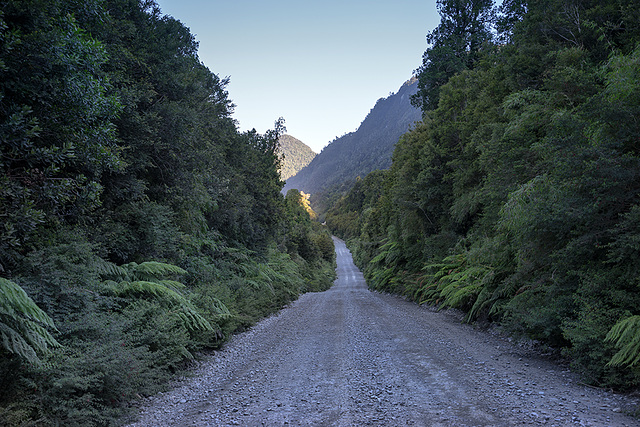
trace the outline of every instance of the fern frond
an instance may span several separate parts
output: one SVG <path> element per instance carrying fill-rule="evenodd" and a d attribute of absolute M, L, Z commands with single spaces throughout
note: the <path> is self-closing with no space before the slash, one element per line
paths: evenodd
<path fill-rule="evenodd" d="M 379 248 L 379 252 L 370 262 L 370 264 L 374 264 L 383 263 L 388 265 L 396 261 L 399 255 L 398 247 L 398 243 L 394 242 L 388 241 Z"/>
<path fill-rule="evenodd" d="M 640 315 L 635 315 L 622 320 L 614 325 L 605 337 L 605 341 L 614 342 L 615 346 L 620 349 L 605 366 L 620 366 L 625 365 L 630 367 L 636 365 L 640 360 Z"/>
<path fill-rule="evenodd" d="M 477 318 L 483 311 L 487 310 L 487 308 L 494 300 L 492 297 L 493 292 L 490 288 L 485 286 L 478 294 L 475 301 L 473 305 L 465 317 L 465 322 L 469 322 Z"/>
<path fill-rule="evenodd" d="M 374 289 L 383 290 L 390 284 L 390 282 L 394 275 L 395 270 L 392 268 L 385 268 L 387 269 L 376 270 L 372 278 L 372 286 Z"/>
<path fill-rule="evenodd" d="M 96 268 L 99 275 L 104 278 L 109 278 L 113 280 L 123 280 L 126 278 L 127 272 L 125 269 L 113 263 L 104 260 L 100 258 L 96 258 Z"/>
<path fill-rule="evenodd" d="M 184 296 L 175 290 L 167 287 L 161 283 L 146 281 L 138 281 L 132 282 L 122 281 L 112 288 L 116 295 L 120 296 L 151 295 L 165 301 L 171 305 L 177 306 L 181 310 L 176 313 L 183 321 L 186 327 L 191 330 L 196 330 L 213 331 L 215 330 L 209 322 L 197 312 L 197 310 Z"/>
<path fill-rule="evenodd" d="M 174 290 L 165 286 L 161 283 L 155 282 L 138 280 L 133 282 L 125 281 L 118 282 L 112 289 L 117 296 L 121 296 L 128 297 L 126 296 L 151 295 L 174 302 L 178 302 L 185 298 Z"/>
<path fill-rule="evenodd" d="M 2 347 L 9 352 L 17 355 L 30 363 L 39 364 L 39 359 L 35 350 L 25 339 L 22 334 L 8 326 L 4 323 L 0 321 L 0 336 L 2 343 Z"/>
<path fill-rule="evenodd" d="M 44 324 L 53 328 L 55 327 L 51 318 L 35 304 L 35 303 L 20 286 L 13 282 L 0 277 L 0 314 L 5 313 L 6 315 L 15 317 L 24 316 L 30 319 Z"/>
<path fill-rule="evenodd" d="M 485 286 L 493 276 L 492 269 L 483 265 L 469 265 L 467 252 L 446 256 L 441 262 L 428 264 L 421 269 L 428 273 L 419 277 L 418 281 L 425 284 L 417 290 L 415 295 L 421 304 L 428 302 L 437 303 L 442 303 L 442 307 L 458 307 L 467 306 L 476 302 L 478 297 L 483 291 Z"/>
<path fill-rule="evenodd" d="M 183 322 L 186 327 L 190 330 L 194 331 L 198 330 L 205 331 L 214 331 L 214 329 L 208 321 L 203 317 L 194 311 L 192 310 L 183 310 L 175 313 Z"/>
<path fill-rule="evenodd" d="M 126 270 L 131 280 L 134 281 L 138 280 L 143 281 L 157 281 L 170 274 L 181 275 L 188 274 L 185 270 L 177 266 L 171 264 L 154 261 L 149 261 L 139 264 L 134 262 L 120 266 Z"/>
<path fill-rule="evenodd" d="M 480 284 L 472 284 L 454 290 L 448 294 L 443 302 L 443 306 L 454 307 L 452 308 L 460 307 L 468 303 L 472 299 L 476 298 L 482 287 Z"/>
<path fill-rule="evenodd" d="M 59 346 L 59 344 L 46 328 L 56 329 L 52 319 L 43 311 L 35 303 L 18 284 L 0 277 L 0 336 L 3 348 L 34 364 L 40 363 L 37 352 L 46 353 L 49 346 Z"/>
<path fill-rule="evenodd" d="M 169 288 L 172 288 L 176 290 L 180 289 L 184 289 L 187 287 L 182 283 L 177 281 L 171 280 L 160 280 L 157 282 Z"/>
<path fill-rule="evenodd" d="M 437 288 L 437 283 L 429 283 L 420 288 L 416 293 L 415 299 L 417 300 L 419 304 L 430 303 L 435 302 L 440 294 L 440 292 Z"/>
<path fill-rule="evenodd" d="M 386 251 L 382 251 L 372 259 L 371 259 L 370 263 L 372 264 L 376 264 L 379 263 L 385 259 L 387 255 L 387 253 Z"/>
<path fill-rule="evenodd" d="M 270 292 L 271 294 L 275 294 L 275 290 L 271 284 L 267 282 L 250 279 L 245 279 L 245 283 L 250 286 L 259 291 L 263 291 L 264 290 Z"/>
<path fill-rule="evenodd" d="M 256 269 L 258 278 L 261 279 L 270 284 L 279 278 L 282 279 L 282 277 L 278 277 L 279 275 L 267 264 L 258 264 Z"/>
<path fill-rule="evenodd" d="M 219 318 L 224 319 L 225 319 L 229 318 L 233 316 L 229 310 L 223 302 L 217 298 L 211 297 L 210 300 L 211 300 L 211 304 L 210 306 Z"/>

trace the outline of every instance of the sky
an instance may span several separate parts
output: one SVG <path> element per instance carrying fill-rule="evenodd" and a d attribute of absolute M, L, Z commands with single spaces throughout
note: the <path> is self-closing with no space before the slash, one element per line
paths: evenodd
<path fill-rule="evenodd" d="M 438 25 L 439 19 L 434 0 L 156 0 L 163 14 L 170 15 L 188 27 L 199 43 L 199 59 L 214 73 L 223 78 L 231 78 L 227 88 L 230 100 L 235 104 L 233 116 L 242 131 L 254 129 L 261 133 L 273 128 L 279 116 L 285 119 L 286 133 L 300 140 L 317 152 L 337 137 L 356 130 L 379 98 L 384 98 L 397 91 L 421 64 L 423 54 L 427 47 L 426 35 Z"/>

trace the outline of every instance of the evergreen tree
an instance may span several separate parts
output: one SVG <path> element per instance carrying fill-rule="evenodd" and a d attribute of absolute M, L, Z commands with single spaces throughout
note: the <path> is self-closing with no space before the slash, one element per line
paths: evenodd
<path fill-rule="evenodd" d="M 442 20 L 437 28 L 427 35 L 427 42 L 429 46 L 423 55 L 422 64 L 417 70 L 418 84 L 419 91 L 413 98 L 415 105 L 421 107 L 423 111 L 431 110 L 437 107 L 440 87 L 446 83 L 452 76 L 466 69 L 471 69 L 479 58 L 481 50 L 492 40 L 491 27 L 493 20 L 493 0 L 437 0 L 437 8 Z"/>

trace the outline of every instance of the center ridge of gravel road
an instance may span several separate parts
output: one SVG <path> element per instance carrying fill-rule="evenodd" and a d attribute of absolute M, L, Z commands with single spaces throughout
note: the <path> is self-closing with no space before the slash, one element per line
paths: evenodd
<path fill-rule="evenodd" d="M 234 337 L 219 351 L 203 360 L 192 377 L 178 383 L 175 389 L 144 400 L 136 426 L 308 426 L 512 426 L 519 425 L 640 426 L 640 421 L 625 414 L 638 408 L 638 399 L 580 385 L 578 378 L 564 367 L 527 353 L 506 340 L 461 323 L 457 317 L 417 305 L 396 296 L 369 291 L 344 242 L 334 237 L 337 256 L 337 278 L 332 288 L 326 292 L 305 294 L 276 315 L 262 321 L 250 330 Z"/>

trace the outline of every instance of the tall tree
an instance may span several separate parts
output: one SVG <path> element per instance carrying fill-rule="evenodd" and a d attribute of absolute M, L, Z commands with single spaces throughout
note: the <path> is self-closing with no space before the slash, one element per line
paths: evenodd
<path fill-rule="evenodd" d="M 471 69 L 478 58 L 483 45 L 490 42 L 492 38 L 490 27 L 493 21 L 493 0 L 438 0 L 437 6 L 441 19 L 439 26 L 426 36 L 427 41 L 430 45 L 424 53 L 421 67 L 416 70 L 418 75 L 418 93 L 412 98 L 415 105 L 421 107 L 423 111 L 431 110 L 437 107 L 440 87 L 447 82 L 449 78 L 465 69 Z"/>

